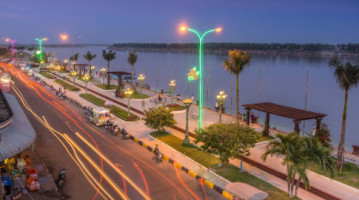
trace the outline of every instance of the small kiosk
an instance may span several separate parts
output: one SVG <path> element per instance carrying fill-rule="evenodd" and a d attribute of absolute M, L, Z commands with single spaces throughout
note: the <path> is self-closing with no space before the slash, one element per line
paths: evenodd
<path fill-rule="evenodd" d="M 107 121 L 111 119 L 110 116 L 110 110 L 106 108 L 100 107 L 98 107 L 93 109 L 93 113 L 91 117 L 90 115 L 90 121 L 96 125 L 97 126 L 99 126 L 106 125 Z"/>
<path fill-rule="evenodd" d="M 2 91 L 5 92 L 11 92 L 11 77 L 10 75 L 6 73 L 2 73 L 0 80 L 0 86 Z"/>

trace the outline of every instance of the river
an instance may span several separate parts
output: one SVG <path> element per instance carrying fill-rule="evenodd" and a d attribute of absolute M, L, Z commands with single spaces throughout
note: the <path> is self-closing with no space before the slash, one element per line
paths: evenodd
<path fill-rule="evenodd" d="M 333 143 L 338 143 L 340 135 L 341 122 L 344 99 L 344 91 L 339 87 L 333 74 L 334 69 L 327 66 L 329 58 L 286 56 L 261 56 L 253 55 L 250 66 L 244 69 L 239 78 L 239 105 L 260 102 L 272 102 L 298 108 L 304 108 L 307 71 L 309 69 L 309 84 L 307 110 L 328 114 L 323 121 L 330 127 Z M 187 76 L 190 68 L 198 65 L 198 55 L 194 53 L 137 52 L 138 57 L 135 69 L 136 74 L 144 73 L 146 77 L 145 83 L 149 84 L 154 89 L 162 89 L 169 90 L 168 84 L 171 79 L 176 80 L 176 93 L 181 94 L 182 98 L 192 94 L 198 99 L 198 81 L 190 82 L 188 93 Z M 223 62 L 226 56 L 211 54 L 204 54 L 204 105 L 213 108 L 216 100 L 216 94 L 223 89 L 228 95 L 225 104 L 226 112 L 234 112 L 235 106 L 235 84 L 232 85 L 232 75 L 225 71 Z M 359 88 L 352 88 L 349 92 L 346 138 L 346 143 L 349 150 L 352 144 L 359 144 Z M 104 46 L 87 46 L 85 47 L 75 47 L 74 53 L 80 53 L 78 63 L 87 63 L 83 56 L 88 50 L 97 56 L 92 62 L 98 71 L 101 67 L 108 67 L 102 56 L 102 50 L 108 48 Z M 132 71 L 127 61 L 128 51 L 116 51 L 116 58 L 110 64 L 110 70 Z M 283 130 L 290 131 L 294 126 L 292 120 L 280 117 L 271 116 L 271 125 Z M 56 56 L 61 60 L 69 58 L 72 52 L 72 48 L 53 48 L 43 47 L 47 53 L 54 51 Z M 315 121 L 310 119 L 306 123 L 306 132 L 310 130 Z M 262 71 L 261 88 L 261 99 L 259 99 L 259 82 Z M 260 118 L 264 118 L 265 114 L 260 112 Z M 243 113 L 245 109 L 241 107 L 239 112 Z"/>

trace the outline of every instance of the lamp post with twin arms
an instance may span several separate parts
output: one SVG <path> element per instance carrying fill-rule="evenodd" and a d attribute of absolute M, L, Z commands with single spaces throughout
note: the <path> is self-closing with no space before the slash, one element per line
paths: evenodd
<path fill-rule="evenodd" d="M 203 77 L 202 79 L 203 71 L 203 41 L 206 35 L 213 32 L 217 32 L 218 33 L 222 31 L 222 28 L 220 27 L 213 29 L 208 30 L 203 33 L 202 33 L 195 29 L 184 26 L 181 26 L 179 30 L 183 32 L 188 31 L 194 34 L 198 37 L 199 41 L 199 97 L 198 95 L 199 100 L 198 127 L 199 131 L 201 131 L 202 125 L 203 115 L 202 111 L 203 101 Z"/>

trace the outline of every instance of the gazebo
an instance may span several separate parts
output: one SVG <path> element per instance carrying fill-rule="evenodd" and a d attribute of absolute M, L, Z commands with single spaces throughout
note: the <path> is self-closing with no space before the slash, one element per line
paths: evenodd
<path fill-rule="evenodd" d="M 301 122 L 302 121 L 306 120 L 315 119 L 316 121 L 316 130 L 319 131 L 320 129 L 320 125 L 322 120 L 327 114 L 318 113 L 310 111 L 295 108 L 277 104 L 269 102 L 268 102 L 263 103 L 249 104 L 241 105 L 246 108 L 247 115 L 246 122 L 248 126 L 249 124 L 249 120 L 251 109 L 256 110 L 267 113 L 266 114 L 265 127 L 263 131 L 266 136 L 270 135 L 269 134 L 269 128 L 270 114 L 273 114 L 279 116 L 288 118 L 293 119 L 294 125 L 294 132 L 299 134 L 300 130 L 299 126 Z"/>
<path fill-rule="evenodd" d="M 132 73 L 120 71 L 114 71 L 110 72 L 107 72 L 108 77 L 110 74 L 115 75 L 118 77 L 118 87 L 121 87 L 122 80 L 122 76 L 132 75 L 130 74 Z"/>

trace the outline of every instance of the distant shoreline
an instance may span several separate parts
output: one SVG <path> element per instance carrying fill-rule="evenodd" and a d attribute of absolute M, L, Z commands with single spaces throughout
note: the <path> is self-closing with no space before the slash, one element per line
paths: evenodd
<path fill-rule="evenodd" d="M 265 50 L 243 50 L 253 55 L 274 56 L 295 56 L 302 57 L 300 56 L 311 57 L 324 57 L 322 58 L 331 57 L 337 55 L 341 57 L 348 58 L 359 58 L 359 53 L 340 52 L 320 51 L 305 51 L 295 52 L 287 51 Z M 155 48 L 151 49 L 147 48 L 121 48 L 110 46 L 111 47 L 107 47 L 112 50 L 123 51 L 129 51 L 134 50 L 140 52 L 161 52 L 182 53 L 198 53 L 198 50 L 190 49 L 161 49 Z M 204 50 L 204 53 L 210 53 L 220 55 L 227 55 L 229 50 L 233 50 L 231 49 L 222 49 L 216 51 Z M 238 50 L 242 50 L 244 49 L 240 49 Z"/>

